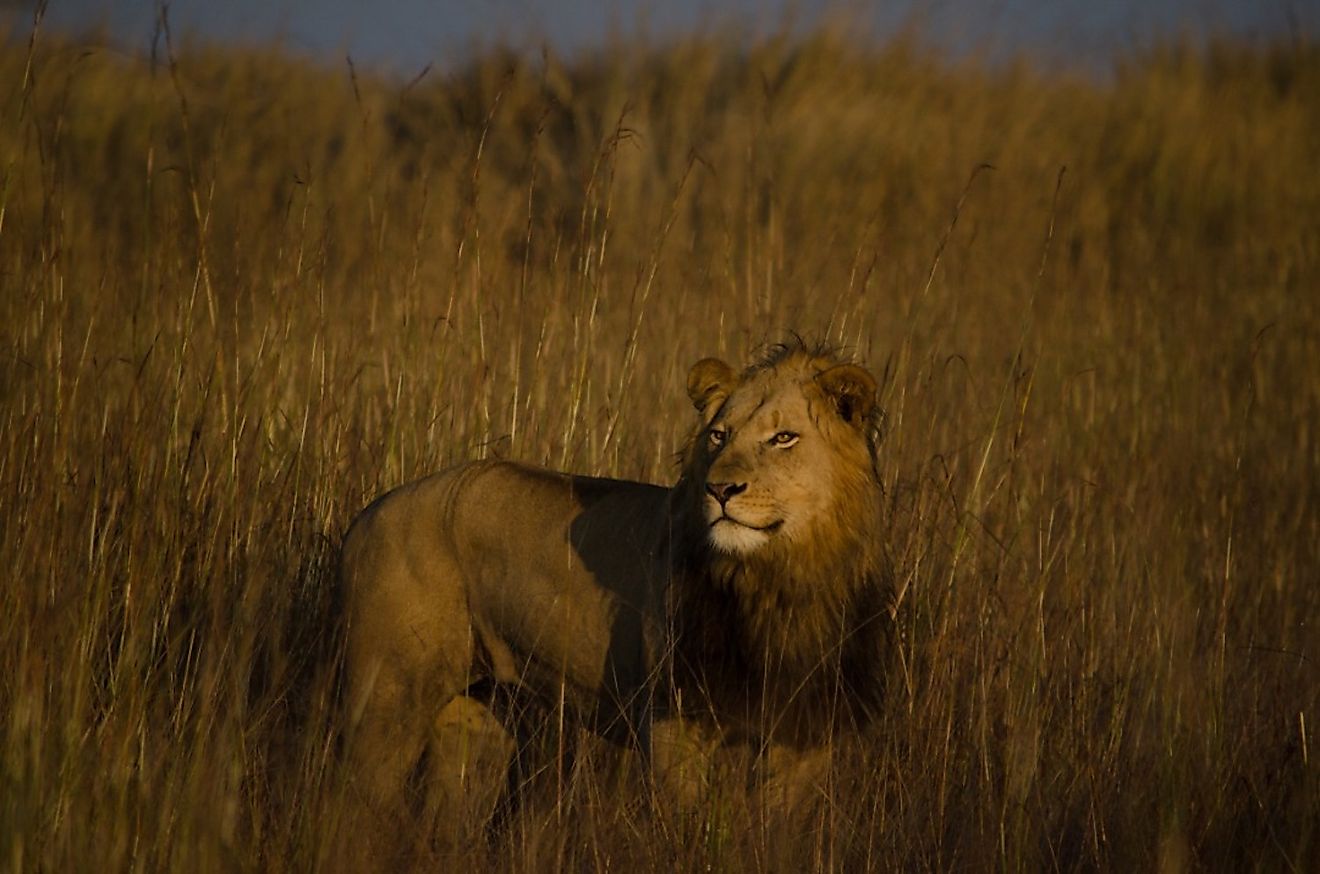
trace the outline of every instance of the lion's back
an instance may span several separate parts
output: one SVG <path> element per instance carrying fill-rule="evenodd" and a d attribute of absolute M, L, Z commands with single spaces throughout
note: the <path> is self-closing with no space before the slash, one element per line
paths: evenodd
<path fill-rule="evenodd" d="M 351 623 L 366 627 L 353 635 L 367 649 L 393 648 L 415 628 L 426 626 L 429 636 L 473 635 L 494 679 L 509 680 L 540 664 L 586 688 L 594 688 L 623 649 L 643 661 L 647 628 L 656 623 L 667 572 L 663 543 L 669 491 L 657 485 L 630 481 L 576 476 L 512 462 L 482 461 L 459 466 L 395 489 L 365 509 L 346 534 L 342 569 Z"/>

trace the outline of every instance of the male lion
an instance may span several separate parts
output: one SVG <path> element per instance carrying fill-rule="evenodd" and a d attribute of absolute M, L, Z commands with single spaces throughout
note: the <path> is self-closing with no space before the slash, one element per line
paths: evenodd
<path fill-rule="evenodd" d="M 492 735 L 491 688 L 515 685 L 608 737 L 631 740 L 649 753 L 653 729 L 680 724 L 715 745 L 745 744 L 757 751 L 818 749 L 834 735 L 865 723 L 879 701 L 879 657 L 887 623 L 879 547 L 880 488 L 875 465 L 878 417 L 875 379 L 865 370 L 824 347 L 810 348 L 800 341 L 776 347 L 740 374 L 719 359 L 702 359 L 691 369 L 686 389 L 700 416 L 680 478 L 674 487 L 571 475 L 499 460 L 466 464 L 398 488 L 364 509 L 345 538 L 342 562 L 348 621 L 348 764 L 364 798 L 379 812 L 405 809 L 405 790 L 424 784 L 430 809 L 476 793 L 487 816 L 493 796 L 474 789 L 470 763 L 456 763 L 469 737 Z M 491 754 L 507 765 L 510 743 Z"/>

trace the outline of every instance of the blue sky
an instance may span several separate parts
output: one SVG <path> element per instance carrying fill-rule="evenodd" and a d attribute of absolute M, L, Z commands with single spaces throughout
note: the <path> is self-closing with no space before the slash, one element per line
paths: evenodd
<path fill-rule="evenodd" d="M 800 28 L 841 9 L 855 24 L 882 36 L 914 22 L 928 42 L 956 53 L 975 46 L 1000 57 L 1021 52 L 1047 62 L 1104 71 L 1112 54 L 1144 45 L 1161 36 L 1226 32 L 1255 37 L 1301 33 L 1314 37 L 1320 29 L 1320 0 L 963 0 L 726 0 L 599 0 L 202 0 L 171 0 L 170 17 L 174 33 L 216 42 L 278 42 L 293 51 L 335 62 L 350 54 L 357 63 L 409 73 L 433 62 L 441 66 L 473 46 L 503 39 L 528 48 L 548 43 L 562 53 L 603 42 L 613 33 L 665 36 L 735 20 L 750 28 L 771 31 L 790 21 Z M 73 34 L 104 24 L 117 42 L 131 51 L 147 51 L 153 29 L 157 0 L 50 0 L 46 27 Z M 0 0 L 21 33 L 34 0 Z"/>

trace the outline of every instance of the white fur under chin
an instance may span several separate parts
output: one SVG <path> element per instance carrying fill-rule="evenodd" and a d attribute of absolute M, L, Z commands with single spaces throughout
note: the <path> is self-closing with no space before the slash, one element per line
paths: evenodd
<path fill-rule="evenodd" d="M 771 537 L 769 533 L 726 520 L 718 522 L 711 527 L 709 534 L 711 544 L 717 549 L 726 553 L 738 555 L 750 554 L 765 545 Z"/>

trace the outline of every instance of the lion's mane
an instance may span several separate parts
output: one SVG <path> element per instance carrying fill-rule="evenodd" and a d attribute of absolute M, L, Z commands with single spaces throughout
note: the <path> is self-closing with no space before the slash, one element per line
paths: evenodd
<path fill-rule="evenodd" d="M 888 566 L 880 530 L 882 490 L 876 461 L 883 417 L 878 406 L 872 405 L 858 424 L 864 438 L 864 452 L 849 452 L 841 445 L 832 445 L 842 476 L 836 480 L 833 513 L 813 520 L 807 537 L 776 539 L 751 555 L 729 555 L 710 546 L 699 511 L 708 461 L 700 451 L 700 429 L 684 450 L 685 464 L 675 491 L 683 533 L 670 600 L 678 686 L 696 690 L 699 697 L 717 716 L 754 726 L 768 716 L 774 724 L 752 730 L 800 746 L 816 745 L 839 730 L 860 728 L 873 717 L 884 687 L 882 661 L 891 618 Z M 794 381 L 850 363 L 838 350 L 797 340 L 775 346 L 740 374 L 741 383 Z M 820 432 L 829 440 L 837 432 L 823 427 Z"/>

